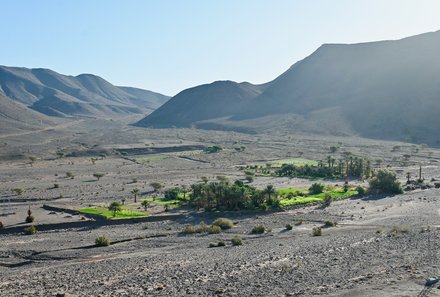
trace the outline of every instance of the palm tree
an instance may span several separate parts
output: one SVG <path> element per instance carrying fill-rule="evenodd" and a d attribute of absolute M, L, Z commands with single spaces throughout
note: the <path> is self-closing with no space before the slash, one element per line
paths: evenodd
<path fill-rule="evenodd" d="M 271 198 L 271 195 L 276 193 L 274 188 L 273 185 L 266 185 L 268 186 L 264 189 L 264 193 L 268 195 L 268 199 L 270 202 Z"/>
<path fill-rule="evenodd" d="M 131 190 L 131 193 L 134 194 L 134 202 L 137 203 L 137 196 L 139 193 L 139 189 L 137 188 L 135 188 Z"/>
<path fill-rule="evenodd" d="M 113 212 L 113 217 L 115 217 L 117 212 L 121 212 L 122 210 L 122 206 L 120 202 L 112 202 L 108 208 L 109 210 Z"/>
<path fill-rule="evenodd" d="M 145 210 L 147 210 L 150 205 L 150 202 L 147 200 L 143 200 L 142 203 L 141 203 Z"/>

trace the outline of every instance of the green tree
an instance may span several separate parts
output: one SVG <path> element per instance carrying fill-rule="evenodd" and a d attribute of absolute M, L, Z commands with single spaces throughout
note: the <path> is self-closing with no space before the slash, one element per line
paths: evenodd
<path fill-rule="evenodd" d="M 150 202 L 147 200 L 143 200 L 142 203 L 141 203 L 145 210 L 146 211 L 150 205 Z"/>
<path fill-rule="evenodd" d="M 137 203 L 137 195 L 139 194 L 140 190 L 137 188 L 135 188 L 131 190 L 131 192 L 134 196 L 134 202 Z"/>
<path fill-rule="evenodd" d="M 319 183 L 313 183 L 308 190 L 309 190 L 309 193 L 313 195 L 314 194 L 318 194 L 322 193 L 325 187 L 323 184 Z"/>
<path fill-rule="evenodd" d="M 399 182 L 395 173 L 386 169 L 379 169 L 374 177 L 370 179 L 369 183 L 371 191 L 381 192 L 382 193 L 399 194 L 403 192 L 402 188 Z"/>
<path fill-rule="evenodd" d="M 112 202 L 108 208 L 109 210 L 113 212 L 113 217 L 115 217 L 117 213 L 122 211 L 122 204 L 119 202 L 115 202 L 117 201 L 113 202 Z"/>
<path fill-rule="evenodd" d="M 100 178 L 101 178 L 106 175 L 103 173 L 94 173 L 93 175 L 99 182 Z"/>

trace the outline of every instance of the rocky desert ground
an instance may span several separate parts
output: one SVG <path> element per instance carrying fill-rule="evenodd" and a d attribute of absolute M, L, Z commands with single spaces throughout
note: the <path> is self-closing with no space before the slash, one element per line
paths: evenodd
<path fill-rule="evenodd" d="M 262 134 L 248 134 L 190 129 L 146 129 L 127 126 L 134 118 L 125 119 L 88 119 L 66 122 L 54 128 L 26 133 L 1 136 L 0 191 L 0 220 L 4 226 L 0 233 L 0 296 L 440 296 L 440 268 L 438 247 L 440 242 L 440 204 L 438 188 L 416 189 L 397 195 L 366 195 L 337 200 L 325 208 L 319 204 L 284 208 L 277 211 L 251 211 L 205 212 L 183 207 L 166 211 L 162 205 L 151 206 L 148 218 L 119 221 L 95 221 L 84 215 L 55 209 L 78 209 L 94 205 L 105 205 L 125 199 L 129 205 L 140 209 L 140 203 L 134 204 L 132 190 L 138 187 L 140 199 L 154 194 L 150 184 L 155 181 L 164 184 L 164 189 L 199 182 L 203 175 L 212 180 L 221 175 L 233 180 L 245 178 L 241 166 L 285 158 L 325 159 L 329 154 L 338 157 L 347 152 L 370 159 L 376 168 L 388 168 L 396 172 L 401 182 L 405 184 L 407 172 L 416 177 L 421 165 L 425 182 L 440 178 L 440 150 L 422 145 L 345 137 L 297 135 L 278 132 Z M 235 226 L 218 234 L 182 234 L 185 226 L 211 222 L 220 217 L 231 219 Z M 307 188 L 314 180 L 265 176 L 256 176 L 252 185 L 260 189 L 271 183 L 276 188 L 294 187 Z M 32 212 L 38 233 L 26 236 L 23 231 L 29 224 L 24 221 L 29 208 Z M 113 244 L 105 247 L 95 246 L 95 238 L 105 235 Z M 203 147 L 219 145 L 224 149 L 216 154 L 204 154 Z M 267 229 L 263 234 L 251 234 L 252 228 L 260 223 Z M 233 246 L 231 240 L 236 234 L 242 238 L 243 245 Z M 314 227 L 322 227 L 322 236 L 311 236 Z M 321 180 L 325 184 L 343 184 L 343 180 Z M 366 181 L 349 180 L 352 185 L 367 185 Z M 338 222 L 335 227 L 324 227 L 326 221 Z M 23 188 L 23 194 L 12 193 L 15 188 Z M 98 180 L 92 175 L 98 172 L 105 174 Z M 224 242 L 225 246 L 209 247 L 219 242 Z"/>

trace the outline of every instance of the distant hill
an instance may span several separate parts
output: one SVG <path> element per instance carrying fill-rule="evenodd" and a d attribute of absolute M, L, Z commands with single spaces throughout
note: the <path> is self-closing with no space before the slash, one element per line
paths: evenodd
<path fill-rule="evenodd" d="M 192 94 L 191 101 L 181 95 L 179 99 L 179 109 L 167 110 L 171 105 L 165 105 L 145 118 L 141 123 L 153 123 L 152 119 L 160 112 L 162 119 L 162 125 L 166 126 L 167 120 L 177 126 L 181 123 L 173 120 L 173 114 L 192 114 L 192 110 L 197 108 L 197 113 L 206 115 L 203 122 L 195 122 L 201 118 L 186 118 L 185 126 L 193 124 L 198 126 L 217 129 L 250 130 L 257 131 L 280 128 L 302 132 L 334 134 L 355 134 L 368 137 L 440 144 L 440 66 L 440 31 L 419 35 L 395 41 L 384 41 L 354 44 L 325 44 L 308 57 L 296 63 L 289 69 L 269 84 L 258 94 L 229 110 L 231 115 L 225 118 L 226 113 L 219 109 L 220 104 L 230 105 L 230 94 L 217 89 L 215 100 L 206 100 L 205 95 Z"/>
<path fill-rule="evenodd" d="M 16 102 L 0 94 L 0 135 L 10 134 L 14 134 L 28 131 L 41 129 L 46 127 L 46 126 L 54 124 L 54 120 L 42 114 L 32 110 L 21 104 Z"/>
<path fill-rule="evenodd" d="M 264 85 L 253 85 L 249 83 L 238 83 L 230 81 L 218 81 L 213 83 L 199 86 L 185 90 L 173 97 L 154 112 L 136 124 L 139 126 L 159 128 L 180 127 L 190 127 L 200 121 L 224 117 L 228 117 L 235 114 L 247 106 L 251 100 L 260 94 L 265 87 Z"/>
<path fill-rule="evenodd" d="M 118 114 L 146 114 L 152 111 L 168 100 L 168 96 L 144 90 L 124 87 L 116 87 L 100 77 L 89 74 L 83 74 L 76 76 L 66 76 L 48 69 L 34 69 L 0 66 L 0 93 L 46 115 L 57 116 L 106 116 Z"/>

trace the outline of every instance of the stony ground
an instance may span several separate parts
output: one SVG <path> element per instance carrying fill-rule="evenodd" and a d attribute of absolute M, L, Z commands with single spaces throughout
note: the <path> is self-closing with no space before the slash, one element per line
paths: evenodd
<path fill-rule="evenodd" d="M 141 296 L 416 296 L 440 296 L 439 283 L 429 288 L 424 287 L 427 277 L 440 277 L 439 248 L 440 241 L 440 189 L 414 191 L 391 197 L 369 197 L 337 201 L 327 208 L 311 206 L 271 213 L 235 213 L 205 214 L 188 211 L 184 218 L 155 222 L 59 229 L 40 232 L 34 235 L 0 233 L 0 296 Z M 337 146 L 336 158 L 346 152 L 368 157 L 379 166 L 390 166 L 404 182 L 407 171 L 416 176 L 419 164 L 423 164 L 423 175 L 427 181 L 440 176 L 440 151 L 425 146 L 351 138 L 334 138 L 293 135 L 248 135 L 236 133 L 199 131 L 188 129 L 151 130 L 129 129 L 118 122 L 96 120 L 94 138 L 83 121 L 71 126 L 69 131 L 56 130 L 17 136 L 4 136 L 0 168 L 0 212 L 16 212 L 13 216 L 0 216 L 6 228 L 21 226 L 30 205 L 38 224 L 81 221 L 80 217 L 40 209 L 43 204 L 83 207 L 92 204 L 104 204 L 125 198 L 132 203 L 132 188 L 139 188 L 144 196 L 151 194 L 150 181 L 160 181 L 167 187 L 198 182 L 203 175 L 213 179 L 218 175 L 225 175 L 233 180 L 245 176 L 236 166 L 280 158 L 301 157 L 316 160 L 328 156 L 330 146 Z M 189 160 L 176 155 L 142 164 L 111 153 L 105 158 L 92 162 L 94 143 L 104 149 L 177 146 L 190 144 L 207 145 L 219 144 L 225 149 L 218 154 L 196 154 Z M 210 223 L 219 215 L 235 221 L 235 227 L 220 234 L 183 235 L 181 231 L 187 224 Z M 252 183 L 259 188 L 271 183 L 277 187 L 310 185 L 311 181 L 294 179 L 259 177 Z M 326 220 L 337 221 L 336 227 L 322 228 L 322 236 L 312 236 L 312 228 L 323 225 Z M 114 242 L 110 247 L 94 247 L 95 238 L 102 235 Z M 81 152 L 80 156 L 55 158 L 58 149 Z M 249 232 L 256 224 L 263 224 L 270 232 L 254 236 Z M 243 246 L 232 246 L 230 239 L 237 234 L 243 238 Z M 225 241 L 226 247 L 209 248 L 210 243 Z M 11 188 L 24 187 L 22 195 L 12 195 Z M 98 181 L 92 175 L 96 172 L 104 172 L 105 176 Z M 29 155 L 37 156 L 38 160 L 30 164 Z M 245 152 L 234 150 L 239 146 L 246 146 Z M 65 177 L 66 172 L 74 173 L 74 179 Z M 293 230 L 286 230 L 285 224 L 293 224 Z M 164 210 L 156 209 L 158 216 Z M 303 219 L 303 224 L 294 224 Z"/>

